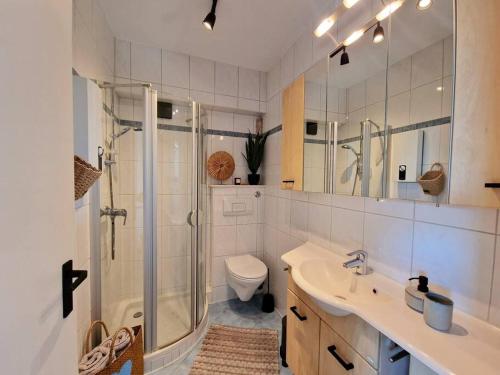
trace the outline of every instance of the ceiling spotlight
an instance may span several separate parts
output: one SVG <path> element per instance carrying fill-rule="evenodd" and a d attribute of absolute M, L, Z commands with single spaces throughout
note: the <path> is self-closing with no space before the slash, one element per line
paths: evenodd
<path fill-rule="evenodd" d="M 322 36 L 334 25 L 335 21 L 334 17 L 330 15 L 330 17 L 324 19 L 318 26 L 314 31 L 314 35 L 318 38 Z"/>
<path fill-rule="evenodd" d="M 341 56 L 340 63 L 340 65 L 345 65 L 349 64 L 349 57 L 345 47 L 342 48 L 343 52 Z"/>
<path fill-rule="evenodd" d="M 359 0 L 343 0 L 343 4 L 346 8 L 350 8 L 356 4 Z"/>
<path fill-rule="evenodd" d="M 216 10 L 217 0 L 212 0 L 212 6 L 210 11 L 207 15 L 203 21 L 203 25 L 209 30 L 212 31 L 214 27 L 216 20 L 216 16 L 215 12 Z"/>
<path fill-rule="evenodd" d="M 432 0 L 417 0 L 417 5 L 416 5 L 418 10 L 425 10 L 429 8 L 432 4 Z"/>
<path fill-rule="evenodd" d="M 381 11 L 376 15 L 376 20 L 381 21 L 388 17 L 389 15 L 393 13 L 398 9 L 400 8 L 404 1 L 405 0 L 395 0 L 390 3 Z"/>
<path fill-rule="evenodd" d="M 381 22 L 378 22 L 374 32 L 373 38 L 373 42 L 377 44 L 378 43 L 382 42 L 384 39 L 384 30 L 380 23 Z"/>
<path fill-rule="evenodd" d="M 352 33 L 343 43 L 344 46 L 348 46 L 352 44 L 356 41 L 363 36 L 364 32 L 363 28 Z"/>

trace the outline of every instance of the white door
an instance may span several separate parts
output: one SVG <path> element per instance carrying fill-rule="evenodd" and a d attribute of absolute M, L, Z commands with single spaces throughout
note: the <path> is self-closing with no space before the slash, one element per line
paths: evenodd
<path fill-rule="evenodd" d="M 72 2 L 68 0 L 2 0 L 0 7 L 0 247 L 0 373 L 18 375 L 44 374 L 57 375 L 77 374 L 77 349 L 75 312 L 64 320 L 62 316 L 61 267 L 64 262 L 75 257 L 73 181 L 72 54 Z"/>

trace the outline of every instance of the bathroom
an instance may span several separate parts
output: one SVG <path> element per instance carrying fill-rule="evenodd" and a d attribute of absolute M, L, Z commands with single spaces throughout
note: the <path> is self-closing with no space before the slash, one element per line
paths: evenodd
<path fill-rule="evenodd" d="M 0 14 L 2 42 L 1 154 L 6 161 L 0 185 L 3 248 L 1 353 L 2 374 L 296 374 L 496 374 L 500 352 L 500 216 L 498 131 L 500 57 L 498 1 L 448 0 L 230 0 L 145 0 L 4 0 Z M 114 336 L 132 338 L 123 351 L 109 351 L 101 342 Z M 101 370 L 85 370 L 95 352 L 100 355 Z M 254 163 L 248 143 L 264 150 Z M 84 171 L 94 179 L 76 181 L 77 172 Z M 252 344 L 267 354 L 247 355 Z M 104 321 L 107 331 L 92 327 L 94 321 Z"/>

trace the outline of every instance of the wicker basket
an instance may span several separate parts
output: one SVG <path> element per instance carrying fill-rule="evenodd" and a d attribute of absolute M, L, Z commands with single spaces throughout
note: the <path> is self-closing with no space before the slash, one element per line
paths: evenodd
<path fill-rule="evenodd" d="M 224 181 L 231 177 L 235 169 L 235 163 L 233 157 L 228 153 L 224 151 L 218 151 L 211 155 L 207 163 L 207 167 L 209 175 L 214 178 L 220 181 Z"/>
<path fill-rule="evenodd" d="M 95 168 L 90 164 L 76 155 L 74 155 L 74 180 L 75 200 L 81 199 L 89 189 L 97 180 L 103 172 Z"/>
<path fill-rule="evenodd" d="M 105 368 L 95 375 L 115 375 L 117 374 L 144 375 L 144 359 L 142 330 L 141 325 L 131 328 L 123 327 L 116 331 L 112 339 L 111 348 L 113 348 L 117 336 L 120 331 L 124 330 L 131 336 L 131 344 L 119 354 L 117 358 L 113 360 L 113 356 L 109 355 L 109 361 Z M 93 321 L 87 332 L 85 347 L 86 352 L 90 352 L 90 339 L 93 328 L 97 325 L 101 325 L 104 329 L 106 336 L 109 336 L 109 332 L 103 321 Z"/>
<path fill-rule="evenodd" d="M 445 183 L 445 177 L 444 170 L 443 166 L 439 163 L 434 163 L 429 170 L 422 176 L 418 178 L 418 182 L 421 186 L 424 193 L 433 196 L 437 196 L 443 191 Z M 437 169 L 434 168 L 437 167 Z"/>

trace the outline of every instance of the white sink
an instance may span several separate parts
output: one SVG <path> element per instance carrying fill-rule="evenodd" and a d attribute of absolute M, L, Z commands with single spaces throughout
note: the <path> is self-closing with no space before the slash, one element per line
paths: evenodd
<path fill-rule="evenodd" d="M 369 274 L 363 276 L 355 274 L 353 270 L 343 268 L 341 260 L 330 258 L 320 258 L 305 260 L 297 267 L 292 267 L 292 277 L 299 287 L 311 296 L 323 309 L 331 314 L 338 316 L 345 316 L 354 312 L 353 305 L 370 303 L 376 298 L 379 302 L 386 301 L 390 301 L 390 297 L 381 290 L 381 288 Z"/>
<path fill-rule="evenodd" d="M 498 358 L 500 358 L 500 329 L 456 309 L 453 314 L 453 327 L 449 333 L 437 332 L 425 324 L 422 315 L 406 306 L 404 299 L 404 286 L 376 272 L 365 275 L 355 275 L 354 270 L 342 268 L 346 258 L 308 242 L 282 256 L 282 260 L 291 267 L 291 275 L 296 284 L 314 300 L 325 311 L 335 316 L 357 315 L 439 374 L 459 375 L 464 374 L 498 374 Z"/>

